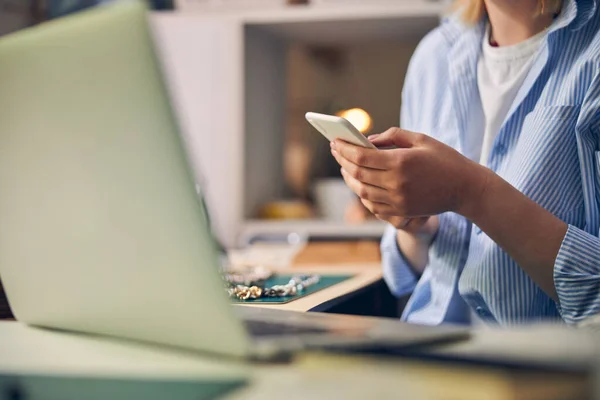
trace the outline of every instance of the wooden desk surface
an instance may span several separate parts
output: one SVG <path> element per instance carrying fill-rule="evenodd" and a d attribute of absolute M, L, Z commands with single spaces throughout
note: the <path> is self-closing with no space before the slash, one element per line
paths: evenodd
<path fill-rule="evenodd" d="M 368 264 L 322 265 L 317 264 L 309 265 L 304 265 L 287 269 L 277 270 L 283 273 L 308 273 L 334 275 L 344 275 L 353 274 L 354 276 L 346 281 L 284 304 L 252 303 L 242 304 L 251 307 L 261 307 L 292 311 L 310 311 L 326 303 L 334 302 L 359 291 L 382 279 L 382 272 L 380 263 L 366 263 Z"/>

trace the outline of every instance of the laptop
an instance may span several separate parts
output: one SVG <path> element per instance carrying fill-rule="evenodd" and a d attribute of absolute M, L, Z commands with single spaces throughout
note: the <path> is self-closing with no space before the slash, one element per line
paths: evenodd
<path fill-rule="evenodd" d="M 197 192 L 155 52 L 145 8 L 141 2 L 129 1 L 100 7 L 13 34 L 0 40 L 0 275 L 16 319 L 30 325 L 133 339 L 232 356 L 262 358 L 306 348 L 406 346 L 464 338 L 468 334 L 464 328 L 411 326 L 395 320 L 288 313 L 249 307 L 234 307 L 227 297 L 219 271 L 215 240 L 210 231 L 201 196 Z"/>

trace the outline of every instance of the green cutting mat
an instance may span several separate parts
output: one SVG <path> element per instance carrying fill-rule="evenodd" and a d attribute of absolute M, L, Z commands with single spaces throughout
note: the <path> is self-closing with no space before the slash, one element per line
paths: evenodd
<path fill-rule="evenodd" d="M 238 303 L 267 303 L 284 304 L 308 295 L 337 284 L 349 279 L 353 277 L 353 275 L 321 275 L 318 283 L 305 289 L 303 292 L 293 296 L 270 298 L 264 298 L 244 300 L 240 300 L 236 298 L 232 299 L 233 302 Z M 287 284 L 293 275 L 276 275 L 266 281 L 265 287 L 270 287 L 276 285 L 282 285 Z"/>

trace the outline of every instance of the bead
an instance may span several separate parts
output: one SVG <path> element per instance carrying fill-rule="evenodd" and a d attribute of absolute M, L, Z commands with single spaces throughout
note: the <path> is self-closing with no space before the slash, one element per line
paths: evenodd
<path fill-rule="evenodd" d="M 230 297 L 236 297 L 241 300 L 245 301 L 251 299 L 257 299 L 263 297 L 286 297 L 295 296 L 299 293 L 304 292 L 306 288 L 312 286 L 320 281 L 320 277 L 316 275 L 309 276 L 305 275 L 297 275 L 299 276 L 294 276 L 284 285 L 275 285 L 269 288 L 264 288 L 264 289 L 257 285 L 247 286 L 239 284 L 235 286 L 229 286 L 226 290 Z M 237 279 L 231 279 L 228 284 L 233 285 L 233 280 L 239 280 Z"/>

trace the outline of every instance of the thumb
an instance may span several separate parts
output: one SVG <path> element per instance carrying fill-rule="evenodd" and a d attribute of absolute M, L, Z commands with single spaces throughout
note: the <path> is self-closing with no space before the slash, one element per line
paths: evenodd
<path fill-rule="evenodd" d="M 371 135 L 369 138 L 370 142 L 377 147 L 390 147 L 395 146 L 399 148 L 410 148 L 414 146 L 414 142 L 417 135 L 416 133 L 409 131 L 403 130 L 399 128 L 394 127 L 387 130 L 381 134 L 375 135 Z"/>

